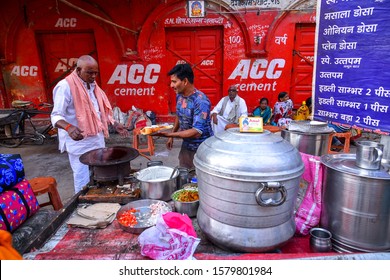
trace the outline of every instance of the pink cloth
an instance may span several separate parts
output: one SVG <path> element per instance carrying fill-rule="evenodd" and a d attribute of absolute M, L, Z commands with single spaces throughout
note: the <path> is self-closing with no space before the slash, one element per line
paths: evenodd
<path fill-rule="evenodd" d="M 66 79 L 70 87 L 71 92 L 73 99 L 76 112 L 76 116 L 79 128 L 83 131 L 83 135 L 84 137 L 97 135 L 99 132 L 103 131 L 106 138 L 109 136 L 108 127 L 108 123 L 114 124 L 113 113 L 112 108 L 104 91 L 95 83 L 95 88 L 94 92 L 98 103 L 101 114 L 101 120 L 94 109 L 92 102 L 89 97 L 88 93 L 85 88 L 81 80 L 78 76 L 75 69 L 70 75 L 66 77 Z M 89 114 L 85 113 L 87 112 L 92 112 Z"/>

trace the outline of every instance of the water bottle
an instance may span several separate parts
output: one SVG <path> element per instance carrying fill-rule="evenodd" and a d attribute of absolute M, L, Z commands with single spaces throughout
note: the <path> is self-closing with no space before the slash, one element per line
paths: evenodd
<path fill-rule="evenodd" d="M 195 176 L 191 178 L 191 183 L 196 184 L 197 184 L 198 181 L 196 176 Z"/>

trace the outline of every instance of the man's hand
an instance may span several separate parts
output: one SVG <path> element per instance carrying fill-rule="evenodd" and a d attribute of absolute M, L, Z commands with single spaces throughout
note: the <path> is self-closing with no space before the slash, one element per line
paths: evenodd
<path fill-rule="evenodd" d="M 73 126 L 70 126 L 67 130 L 68 134 L 73 140 L 78 141 L 83 139 L 84 138 L 82 134 L 84 132 L 77 127 L 72 125 Z"/>
<path fill-rule="evenodd" d="M 234 123 L 229 123 L 231 124 L 227 124 L 224 129 L 226 130 L 230 128 L 239 127 L 239 125 Z"/>
<path fill-rule="evenodd" d="M 171 150 L 173 146 L 173 138 L 168 138 L 168 141 L 166 142 L 166 146 L 168 150 Z"/>
<path fill-rule="evenodd" d="M 217 113 L 213 113 L 211 116 L 213 123 L 217 125 L 218 123 Z"/>

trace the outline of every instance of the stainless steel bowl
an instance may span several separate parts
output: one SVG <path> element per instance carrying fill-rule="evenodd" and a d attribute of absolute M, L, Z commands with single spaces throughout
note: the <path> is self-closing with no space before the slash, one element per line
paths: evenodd
<path fill-rule="evenodd" d="M 187 191 L 191 191 L 198 192 L 197 188 L 188 188 L 186 189 L 181 189 L 173 193 L 171 197 L 174 203 L 174 207 L 176 212 L 184 214 L 186 214 L 190 217 L 195 217 L 197 214 L 198 209 L 199 205 L 199 199 L 194 201 L 188 202 L 182 202 L 177 200 L 177 196 L 180 192 Z"/>
<path fill-rule="evenodd" d="M 160 200 L 142 199 L 140 200 L 133 201 L 121 207 L 116 214 L 116 218 L 121 229 L 128 232 L 135 234 L 140 234 L 146 229 L 156 224 L 156 220 L 159 213 L 163 214 L 164 213 L 172 211 L 172 207 L 167 203 Z M 124 225 L 119 222 L 119 218 L 121 217 L 124 212 L 132 209 L 136 209 L 135 215 L 137 219 L 137 223 L 134 227 Z M 162 211 L 153 212 L 151 206 L 159 204 Z"/>
<path fill-rule="evenodd" d="M 177 169 L 171 177 L 174 168 L 165 166 L 152 166 L 141 170 L 134 175 L 140 181 L 141 185 L 141 198 L 148 199 L 154 199 L 166 201 L 169 201 L 173 192 L 177 190 L 177 177 L 179 176 L 179 172 Z"/>
<path fill-rule="evenodd" d="M 328 230 L 321 228 L 312 228 L 310 231 L 310 248 L 312 252 L 328 252 L 332 250 L 332 243 L 331 241 L 332 235 Z"/>

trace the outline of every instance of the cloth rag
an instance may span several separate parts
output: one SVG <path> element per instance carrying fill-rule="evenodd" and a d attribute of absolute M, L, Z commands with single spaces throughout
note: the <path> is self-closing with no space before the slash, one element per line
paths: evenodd
<path fill-rule="evenodd" d="M 98 228 L 104 228 L 108 226 L 115 219 L 117 211 L 121 208 L 120 204 L 116 203 L 98 203 L 83 207 L 79 207 L 76 212 L 67 222 L 68 225 L 75 227 L 89 228 L 93 229 Z"/>

